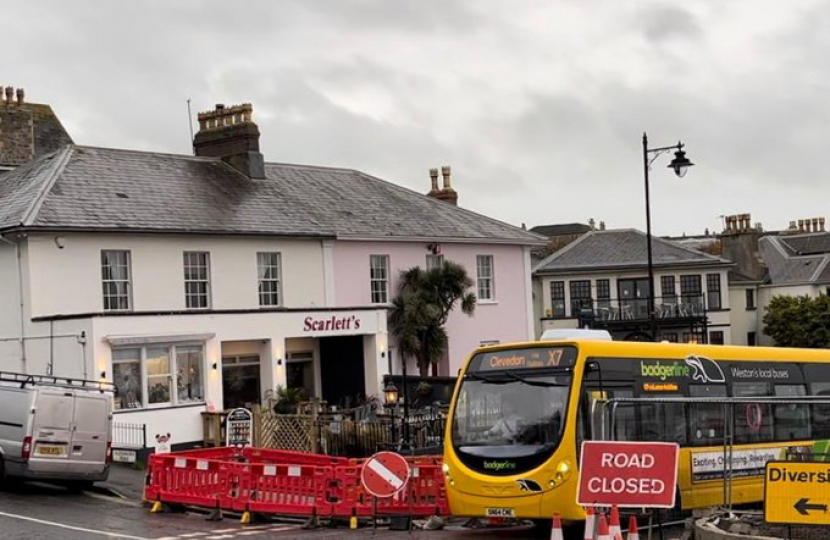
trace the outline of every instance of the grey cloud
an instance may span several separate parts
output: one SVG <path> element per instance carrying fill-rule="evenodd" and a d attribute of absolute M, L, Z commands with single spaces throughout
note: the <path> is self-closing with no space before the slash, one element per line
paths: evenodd
<path fill-rule="evenodd" d="M 637 19 L 641 21 L 642 29 L 646 38 L 652 42 L 662 42 L 673 38 L 696 39 L 702 37 L 703 33 L 700 22 L 696 18 L 689 10 L 684 9 L 673 3 L 667 3 L 662 5 L 652 5 L 644 8 L 638 12 Z"/>

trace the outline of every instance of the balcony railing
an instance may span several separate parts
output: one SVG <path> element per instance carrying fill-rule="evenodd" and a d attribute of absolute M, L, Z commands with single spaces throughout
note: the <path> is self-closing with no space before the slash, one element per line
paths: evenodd
<path fill-rule="evenodd" d="M 649 298 L 638 298 L 636 299 L 597 299 L 573 300 L 571 304 L 570 318 L 579 318 L 585 321 L 609 325 L 617 323 L 623 324 L 649 321 Z M 706 317 L 704 295 L 690 295 L 666 297 L 654 297 L 654 318 L 665 322 L 691 320 Z M 557 317 L 552 318 L 569 318 L 567 317 Z"/>

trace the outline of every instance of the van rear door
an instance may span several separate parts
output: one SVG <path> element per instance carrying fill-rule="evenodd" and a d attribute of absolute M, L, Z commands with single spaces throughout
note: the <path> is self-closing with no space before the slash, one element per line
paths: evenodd
<path fill-rule="evenodd" d="M 32 447 L 28 467 L 30 471 L 38 473 L 62 473 L 66 471 L 72 432 L 72 423 L 74 407 L 74 392 L 58 388 L 40 387 L 36 389 L 37 394 L 34 404 L 34 414 L 32 430 Z"/>
<path fill-rule="evenodd" d="M 74 411 L 74 428 L 69 453 L 68 470 L 69 474 L 99 474 L 106 468 L 107 448 L 110 437 L 110 400 L 107 394 L 78 391 L 75 396 Z"/>

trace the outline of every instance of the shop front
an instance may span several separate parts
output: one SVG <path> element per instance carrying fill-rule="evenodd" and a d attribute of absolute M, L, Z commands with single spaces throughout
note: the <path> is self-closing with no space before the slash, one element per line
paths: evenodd
<path fill-rule="evenodd" d="M 275 404 L 282 397 L 289 396 L 298 402 L 318 397 L 329 406 L 351 407 L 379 394 L 386 369 L 387 330 L 385 309 L 363 310 L 321 310 L 156 317 L 115 318 L 97 321 L 96 369 L 111 375 L 116 387 L 115 404 L 115 423 L 146 424 L 150 447 L 155 435 L 170 433 L 173 444 L 195 444 L 202 441 L 202 413 Z"/>

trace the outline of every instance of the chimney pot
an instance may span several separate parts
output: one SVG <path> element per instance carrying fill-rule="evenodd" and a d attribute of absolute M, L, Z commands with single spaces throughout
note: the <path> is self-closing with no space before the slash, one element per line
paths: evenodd
<path fill-rule="evenodd" d="M 820 231 L 823 232 L 825 231 L 825 218 L 823 217 L 818 217 L 819 221 Z"/>
<path fill-rule="evenodd" d="M 9 104 L 12 103 L 12 100 L 14 92 L 14 88 L 8 85 L 5 89 L 5 102 Z"/>
<path fill-rule="evenodd" d="M 439 191 L 438 182 L 438 175 L 439 173 L 438 168 L 430 168 L 429 172 L 431 180 L 431 189 L 430 193 L 436 193 Z"/>
<path fill-rule="evenodd" d="M 23 88 L 18 88 L 16 91 L 17 104 L 21 106 L 24 102 L 25 92 Z"/>
<path fill-rule="evenodd" d="M 606 230 L 605 229 L 605 223 L 604 221 L 600 221 L 599 224 L 599 229 L 602 231 Z"/>
<path fill-rule="evenodd" d="M 225 107 L 225 105 L 220 103 L 218 104 L 216 104 L 215 107 L 216 110 L 223 110 Z"/>
<path fill-rule="evenodd" d="M 441 170 L 443 178 L 443 189 L 452 189 L 451 182 L 451 166 L 442 166 Z"/>

